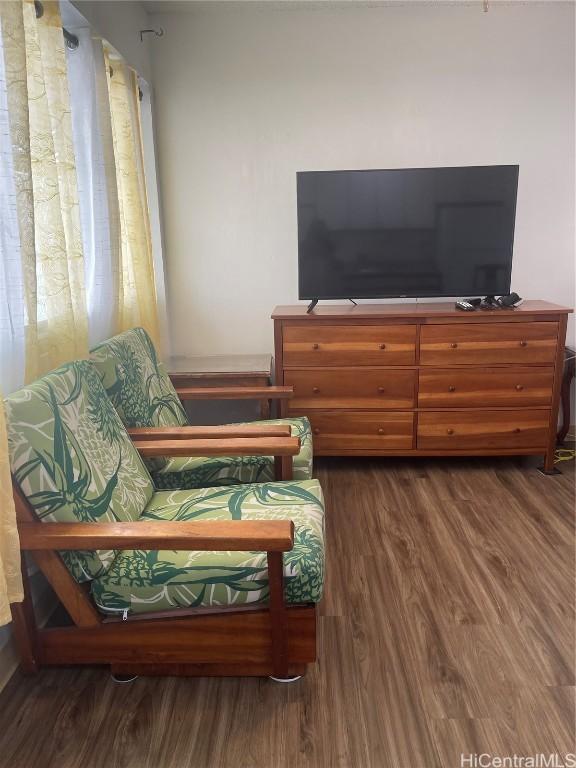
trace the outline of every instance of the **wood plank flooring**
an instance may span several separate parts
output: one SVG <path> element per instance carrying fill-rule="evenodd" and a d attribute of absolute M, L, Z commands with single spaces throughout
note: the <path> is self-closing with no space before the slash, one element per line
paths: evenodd
<path fill-rule="evenodd" d="M 255 679 L 140 679 L 131 685 L 114 685 L 105 669 L 48 670 L 29 680 L 17 674 L 0 696 L 0 766 L 8 768 L 412 768 L 459 768 L 461 754 L 485 752 L 500 756 L 574 752 L 574 462 L 562 464 L 563 476 L 542 477 L 531 459 L 394 460 L 323 459 L 316 466 L 326 494 L 328 558 L 326 592 L 319 623 L 320 660 L 299 683 L 287 685 Z"/>

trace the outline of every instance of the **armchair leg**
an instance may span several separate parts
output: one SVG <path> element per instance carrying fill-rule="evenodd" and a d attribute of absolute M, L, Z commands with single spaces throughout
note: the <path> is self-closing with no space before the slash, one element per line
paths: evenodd
<path fill-rule="evenodd" d="M 138 679 L 139 675 L 135 674 L 116 672 L 114 670 L 114 666 L 111 666 L 110 676 L 113 681 L 118 684 L 126 684 L 131 683 Z"/>
<path fill-rule="evenodd" d="M 283 570 L 283 552 L 267 552 L 269 583 L 269 604 L 271 627 L 272 662 L 274 678 L 288 678 L 288 660 L 286 610 L 284 595 Z"/>
<path fill-rule="evenodd" d="M 25 675 L 37 674 L 40 668 L 37 650 L 37 635 L 35 618 L 27 570 L 27 564 L 22 556 L 22 574 L 24 590 L 24 602 L 12 604 L 11 609 L 14 635 L 20 656 L 20 666 Z"/>

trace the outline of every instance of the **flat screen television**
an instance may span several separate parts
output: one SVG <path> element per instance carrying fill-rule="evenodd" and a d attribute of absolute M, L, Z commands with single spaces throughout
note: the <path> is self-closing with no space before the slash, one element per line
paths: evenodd
<path fill-rule="evenodd" d="M 411 169 L 298 172 L 297 178 L 298 247 L 299 261 L 299 298 L 304 299 L 382 298 L 393 297 L 460 297 L 509 294 L 510 288 L 518 175 L 518 165 Z"/>

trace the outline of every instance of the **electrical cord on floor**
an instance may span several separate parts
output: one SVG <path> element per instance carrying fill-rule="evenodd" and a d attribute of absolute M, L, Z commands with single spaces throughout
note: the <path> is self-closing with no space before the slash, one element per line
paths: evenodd
<path fill-rule="evenodd" d="M 576 450 L 573 448 L 567 448 L 557 447 L 555 451 L 555 457 L 554 462 L 555 464 L 566 461 L 574 460 L 576 457 Z M 569 440 L 571 442 L 575 441 L 574 435 L 568 434 L 565 439 Z"/>
<path fill-rule="evenodd" d="M 576 450 L 572 449 L 557 448 L 555 451 L 555 457 L 554 462 L 555 464 L 566 461 L 574 460 L 576 457 Z"/>

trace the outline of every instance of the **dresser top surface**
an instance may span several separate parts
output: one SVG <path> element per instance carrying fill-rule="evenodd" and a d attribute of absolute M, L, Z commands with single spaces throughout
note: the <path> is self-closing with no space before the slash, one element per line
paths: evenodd
<path fill-rule="evenodd" d="M 518 308 L 487 310 L 477 310 L 474 314 L 455 309 L 454 302 L 445 302 L 382 304 L 336 305 L 317 305 L 311 313 L 307 313 L 307 304 L 295 305 L 277 306 L 272 313 L 272 318 L 278 320 L 305 319 L 313 322 L 315 318 L 320 319 L 339 319 L 394 318 L 457 317 L 461 317 L 500 316 L 504 319 L 509 314 L 528 316 L 542 314 L 547 315 L 572 313 L 573 309 L 540 300 L 525 300 Z"/>

